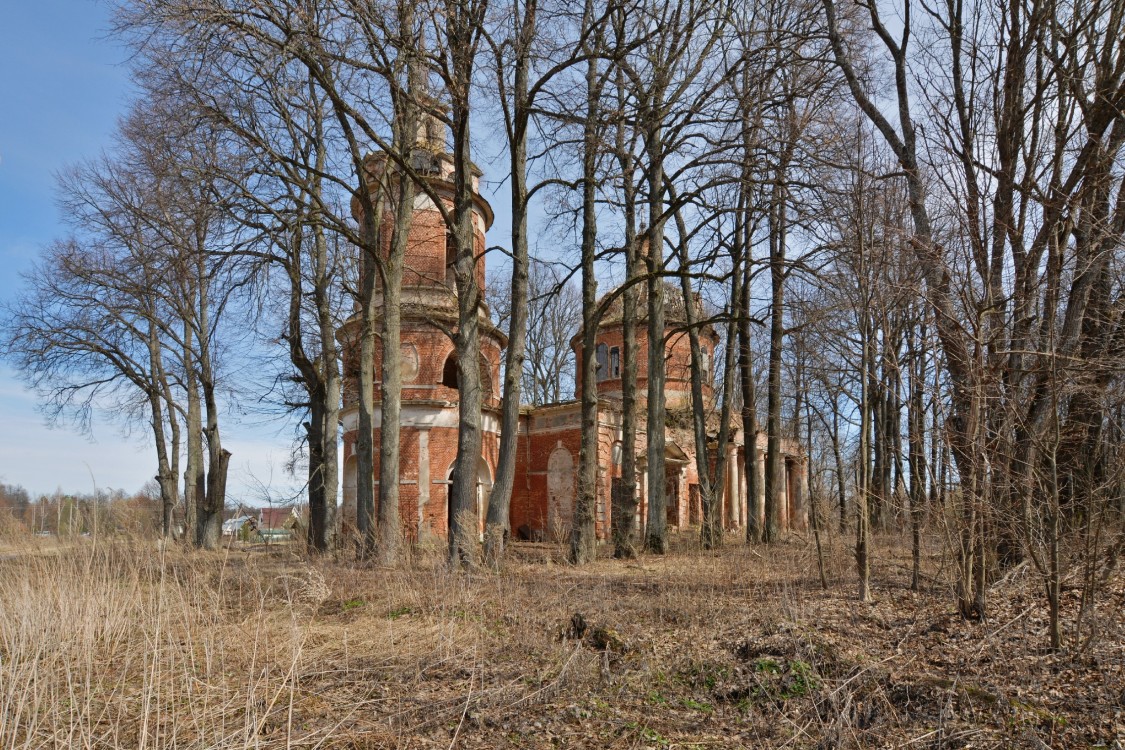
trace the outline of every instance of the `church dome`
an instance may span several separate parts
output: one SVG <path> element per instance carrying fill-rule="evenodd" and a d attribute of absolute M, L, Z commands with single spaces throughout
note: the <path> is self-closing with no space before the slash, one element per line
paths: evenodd
<path fill-rule="evenodd" d="M 664 312 L 666 325 L 686 324 L 688 319 L 682 291 L 678 283 L 664 281 Z M 597 306 L 601 306 L 604 300 L 616 294 L 600 322 L 601 326 L 620 324 L 623 316 L 624 295 L 619 292 L 622 288 L 620 285 L 598 299 Z M 636 310 L 638 323 L 647 320 L 648 310 L 648 285 L 642 282 L 635 285 L 637 303 Z M 699 293 L 693 293 L 693 302 L 697 319 L 705 317 L 705 310 Z"/>

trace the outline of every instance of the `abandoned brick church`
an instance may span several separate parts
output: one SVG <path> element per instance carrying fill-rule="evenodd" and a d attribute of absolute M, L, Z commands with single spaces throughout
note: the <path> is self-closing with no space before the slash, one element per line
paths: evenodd
<path fill-rule="evenodd" d="M 429 195 L 418 191 L 403 278 L 401 352 L 403 379 L 401 419 L 400 514 L 407 538 L 445 537 L 449 522 L 448 484 L 457 448 L 458 392 L 453 343 L 443 330 L 456 324 L 457 308 L 445 222 Z M 519 432 L 519 453 L 510 511 L 512 535 L 564 539 L 573 513 L 580 434 L 580 403 L 570 401 L 521 409 Z M 700 523 L 701 509 L 690 419 L 674 418 L 690 409 L 690 353 L 687 335 L 672 334 L 666 346 L 666 393 L 669 413 L 664 477 L 652 478 L 646 470 L 643 418 L 638 436 L 638 530 L 644 525 L 647 482 L 664 481 L 667 489 L 667 521 L 672 531 Z M 621 475 L 621 302 L 604 316 L 597 335 L 598 381 L 598 451 L 599 475 L 595 513 L 598 539 L 609 539 L 611 491 Z M 484 379 L 482 454 L 478 466 L 477 510 L 482 523 L 496 465 L 499 442 L 500 378 L 506 335 L 492 324 L 482 294 L 479 316 L 481 327 L 481 366 Z M 356 512 L 357 350 L 360 323 L 357 315 L 341 326 L 345 373 L 342 419 L 344 434 L 344 480 L 341 522 L 345 529 L 354 525 Z M 749 447 L 742 429 L 735 423 L 729 445 L 722 513 L 725 528 L 744 526 L 748 507 L 744 452 Z M 783 524 L 799 530 L 807 525 L 807 487 L 804 454 L 794 441 L 784 441 Z M 422 132 L 415 158 L 423 167 L 434 193 L 452 207 L 452 161 L 433 132 Z M 474 176 L 474 220 L 476 248 L 481 257 L 478 280 L 483 290 L 485 235 L 493 220 L 493 210 L 479 192 L 479 173 Z M 666 326 L 677 330 L 685 321 L 685 302 L 677 287 L 666 288 Z M 639 409 L 643 416 L 647 375 L 647 341 L 639 330 L 637 362 Z M 758 475 L 763 478 L 765 436 L 760 433 L 752 443 Z M 382 173 L 387 159 L 384 154 L 371 154 L 367 163 L 372 180 Z M 702 338 L 706 359 L 712 358 L 719 336 L 708 328 Z M 381 353 L 376 345 L 376 373 L 381 371 Z M 378 411 L 379 383 L 375 383 L 375 403 Z M 712 398 L 711 388 L 705 387 L 704 398 Z"/>

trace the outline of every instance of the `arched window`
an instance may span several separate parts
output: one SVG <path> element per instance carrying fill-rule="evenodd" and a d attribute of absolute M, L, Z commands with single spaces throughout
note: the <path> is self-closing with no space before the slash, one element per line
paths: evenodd
<path fill-rule="evenodd" d="M 456 238 L 452 232 L 447 231 L 446 236 L 446 266 L 451 267 L 455 264 L 457 256 L 458 248 Z"/>
<path fill-rule="evenodd" d="M 457 257 L 458 249 L 456 238 L 452 232 L 447 230 L 446 234 L 445 255 L 445 265 L 446 283 L 451 287 L 455 286 L 455 265 Z"/>
<path fill-rule="evenodd" d="M 445 362 L 442 372 L 441 384 L 450 388 L 460 390 L 458 363 L 456 353 L 452 351 Z M 482 396 L 486 401 L 492 399 L 494 390 L 493 386 L 492 369 L 484 355 L 480 357 L 480 372 Z"/>
<path fill-rule="evenodd" d="M 621 366 L 620 349 L 617 347 L 612 347 L 609 352 L 609 369 L 608 378 L 621 378 Z"/>
<path fill-rule="evenodd" d="M 455 353 L 451 353 L 446 360 L 443 368 L 441 384 L 454 389 L 459 389 L 458 366 Z"/>

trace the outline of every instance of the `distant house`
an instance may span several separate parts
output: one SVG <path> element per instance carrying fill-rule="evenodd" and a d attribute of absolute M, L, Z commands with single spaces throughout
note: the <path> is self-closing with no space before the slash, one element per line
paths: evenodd
<path fill-rule="evenodd" d="M 257 512 L 257 530 L 263 541 L 291 541 L 302 520 L 297 508 L 293 506 L 261 508 Z"/>
<path fill-rule="evenodd" d="M 223 522 L 222 527 L 222 534 L 229 537 L 240 536 L 244 529 L 257 531 L 257 520 L 255 516 L 251 515 L 239 515 Z"/>

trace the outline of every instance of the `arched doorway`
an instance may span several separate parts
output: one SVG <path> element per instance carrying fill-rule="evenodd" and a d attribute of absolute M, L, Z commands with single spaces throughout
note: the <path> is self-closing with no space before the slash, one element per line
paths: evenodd
<path fill-rule="evenodd" d="M 548 504 L 547 509 L 547 530 L 549 537 L 558 542 L 568 538 L 573 519 L 575 496 L 575 467 L 572 454 L 559 441 L 549 457 L 547 471 Z"/>
<path fill-rule="evenodd" d="M 478 460 L 477 473 L 475 512 L 477 520 L 480 542 L 484 537 L 484 527 L 486 518 L 487 504 L 493 485 L 491 470 L 486 460 L 482 457 Z M 447 537 L 452 526 L 454 513 L 452 498 L 452 476 L 455 465 L 451 465 L 446 475 Z"/>

